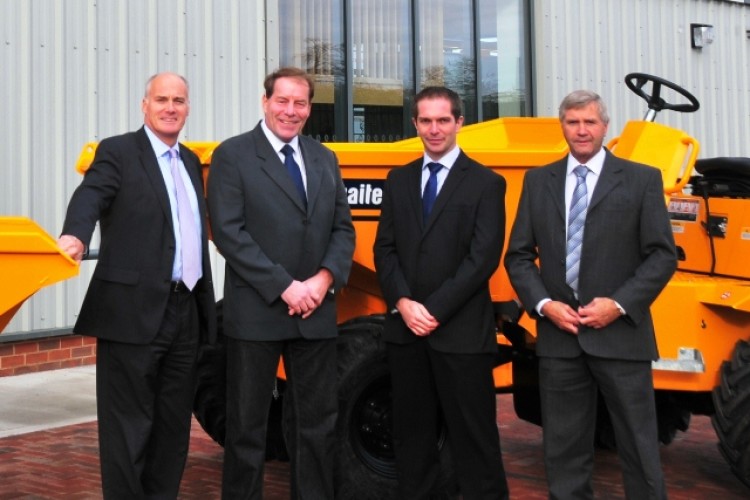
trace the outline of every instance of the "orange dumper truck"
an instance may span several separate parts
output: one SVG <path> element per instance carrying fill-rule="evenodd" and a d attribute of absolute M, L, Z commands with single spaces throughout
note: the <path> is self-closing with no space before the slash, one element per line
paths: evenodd
<path fill-rule="evenodd" d="M 616 155 L 655 166 L 663 172 L 665 193 L 680 261 L 676 273 L 652 307 L 660 359 L 652 363 L 661 442 L 670 443 L 677 430 L 687 430 L 691 414 L 711 415 L 722 453 L 735 474 L 750 487 L 750 257 L 750 189 L 744 192 L 743 181 L 750 178 L 750 158 L 697 159 L 700 144 L 682 131 L 654 123 L 653 119 L 661 110 L 696 111 L 700 104 L 691 94 L 668 81 L 635 72 L 626 77 L 626 85 L 649 104 L 645 120 L 628 122 L 619 136 L 607 145 Z M 348 194 L 357 237 L 352 272 L 348 284 L 338 299 L 339 340 L 338 361 L 340 407 L 336 480 L 339 498 L 377 499 L 394 497 L 395 473 L 391 434 L 390 382 L 381 335 L 385 307 L 375 275 L 372 251 L 384 181 L 389 170 L 409 162 L 422 154 L 422 142 L 418 138 L 391 143 L 326 143 L 337 155 Z M 508 232 L 513 222 L 525 171 L 557 160 L 568 152 L 557 118 L 505 118 L 463 127 L 458 137 L 459 146 L 469 155 L 507 179 L 506 207 Z M 495 382 L 498 392 L 512 393 L 516 413 L 525 420 L 540 423 L 536 368 L 534 322 L 523 314 L 501 265 L 490 280 L 497 321 L 497 364 Z M 224 351 L 222 342 L 201 352 L 195 414 L 207 432 L 221 444 L 224 436 Z M 23 300 L 41 286 L 75 275 L 77 271 L 63 256 L 54 255 L 50 277 L 25 276 L 10 283 L 34 282 L 18 286 L 19 293 L 0 296 L 1 330 Z M 22 222 L 1 218 L 0 270 L 32 265 L 9 260 L 15 252 L 40 258 L 50 251 L 49 238 L 39 245 L 31 238 L 6 239 L 6 232 Z M 278 411 L 283 405 L 283 366 L 279 369 L 278 400 L 269 417 L 269 456 L 283 457 L 283 426 Z M 601 445 L 615 446 L 604 408 L 600 408 L 597 437 Z M 207 176 L 215 143 L 186 143 L 200 156 Z M 76 168 L 83 173 L 93 158 L 95 143 L 85 146 Z M 666 88 L 687 100 L 687 104 L 669 104 L 661 95 Z M 444 446 L 446 481 L 450 481 L 450 456 Z M 435 439 L 442 445 L 446 438 L 443 431 Z M 704 175 L 691 176 L 694 167 Z"/>

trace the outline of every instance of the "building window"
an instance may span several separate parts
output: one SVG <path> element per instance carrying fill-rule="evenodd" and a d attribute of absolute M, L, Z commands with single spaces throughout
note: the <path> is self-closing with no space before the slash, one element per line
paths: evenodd
<path fill-rule="evenodd" d="M 528 41 L 528 17 L 527 2 L 520 0 L 478 0 L 479 54 L 478 60 L 480 77 L 479 93 L 481 97 L 480 121 L 507 116 L 531 116 L 532 110 L 530 103 L 530 71 Z"/>
<path fill-rule="evenodd" d="M 411 2 L 407 0 L 362 0 L 351 1 L 350 32 L 351 43 L 347 49 L 350 58 L 353 114 L 353 141 L 389 142 L 406 137 L 405 129 L 411 128 L 404 110 L 413 90 L 413 69 L 412 10 Z"/>
<path fill-rule="evenodd" d="M 528 34 L 527 0 L 279 0 L 279 60 L 282 65 L 301 66 L 315 77 L 316 90 L 312 113 L 304 132 L 323 141 L 345 141 L 388 142 L 414 136 L 414 128 L 411 122 L 411 107 L 415 93 L 426 85 L 444 85 L 456 91 L 462 97 L 466 124 L 503 116 L 525 116 L 530 114 L 526 39 Z"/>

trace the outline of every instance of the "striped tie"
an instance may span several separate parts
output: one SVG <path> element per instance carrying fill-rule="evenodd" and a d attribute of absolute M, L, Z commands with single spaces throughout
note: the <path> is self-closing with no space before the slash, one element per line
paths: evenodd
<path fill-rule="evenodd" d="M 579 165 L 573 170 L 576 177 L 576 183 L 571 202 L 568 222 L 568 226 L 566 250 L 566 283 L 576 292 L 578 288 L 578 282 L 582 242 L 587 209 L 587 196 L 586 177 L 588 170 L 586 166 Z"/>

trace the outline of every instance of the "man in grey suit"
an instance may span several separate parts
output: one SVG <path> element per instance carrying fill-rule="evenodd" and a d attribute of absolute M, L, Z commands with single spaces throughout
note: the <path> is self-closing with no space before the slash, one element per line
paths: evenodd
<path fill-rule="evenodd" d="M 622 463 L 626 496 L 631 499 L 666 498 L 666 493 L 660 464 L 651 362 L 658 357 L 650 306 L 676 269 L 676 252 L 664 199 L 661 173 L 656 169 L 620 159 L 602 147 L 609 120 L 604 102 L 591 91 L 575 91 L 564 98 L 559 109 L 561 128 L 571 151 L 566 157 L 543 168 L 527 171 L 504 263 L 511 281 L 526 310 L 536 319 L 545 460 L 550 498 L 592 498 L 591 475 L 592 471 L 597 391 L 602 393 L 614 426 L 618 452 Z"/>
<path fill-rule="evenodd" d="M 383 333 L 393 386 L 393 434 L 400 498 L 412 500 L 425 499 L 444 493 L 440 480 L 441 463 L 436 441 L 442 411 L 461 495 L 465 500 L 496 500 L 509 497 L 503 466 L 496 417 L 496 399 L 492 372 L 496 343 L 495 319 L 488 281 L 499 265 L 505 234 L 505 179 L 465 155 L 457 145 L 457 134 L 463 123 L 460 96 L 446 87 L 428 87 L 417 93 L 412 111 L 414 125 L 424 145 L 424 155 L 404 167 L 391 170 L 388 175 L 374 249 L 377 274 L 388 309 Z"/>
<path fill-rule="evenodd" d="M 300 135 L 311 109 L 314 87 L 311 77 L 298 68 L 283 68 L 265 77 L 263 102 L 264 118 L 254 130 L 226 140 L 214 151 L 208 184 L 208 199 L 214 242 L 226 260 L 224 307 L 224 332 L 227 337 L 227 420 L 222 494 L 224 499 L 262 498 L 267 418 L 279 359 L 283 355 L 289 402 L 284 408 L 293 414 L 284 416 L 290 427 L 287 435 L 291 466 L 291 498 L 333 499 L 334 436 L 337 414 L 336 311 L 334 293 L 345 285 L 351 266 L 354 247 L 354 231 L 345 191 L 335 155 L 315 140 Z"/>
<path fill-rule="evenodd" d="M 216 335 L 216 314 L 207 238 L 207 217 L 200 163 L 196 155 L 177 141 L 190 110 L 187 81 L 179 75 L 167 72 L 149 78 L 142 104 L 145 125 L 137 131 L 105 139 L 98 146 L 94 160 L 71 199 L 58 245 L 76 260 L 83 258 L 98 220 L 101 228 L 101 244 L 98 262 L 73 331 L 97 337 L 97 358 L 96 383 L 99 441 L 103 494 L 105 499 L 176 498 L 188 452 L 197 354 L 200 342 L 213 342 Z"/>

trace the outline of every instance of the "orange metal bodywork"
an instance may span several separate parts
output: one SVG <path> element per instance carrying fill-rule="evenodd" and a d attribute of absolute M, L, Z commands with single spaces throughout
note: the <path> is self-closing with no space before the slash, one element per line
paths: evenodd
<path fill-rule="evenodd" d="M 658 370 L 654 370 L 654 384 L 656 389 L 702 392 L 710 391 L 720 383 L 720 364 L 729 359 L 736 342 L 750 337 L 750 283 L 732 278 L 717 277 L 678 271 L 654 303 L 652 307 L 659 353 L 664 358 L 676 358 L 680 348 L 687 347 L 700 349 L 706 370 L 698 374 Z"/>
<path fill-rule="evenodd" d="M 685 260 L 680 263 L 680 269 L 701 273 L 713 273 L 728 277 L 750 280 L 750 225 L 750 203 L 747 199 L 729 198 L 711 198 L 708 203 L 712 217 L 722 217 L 726 219 L 726 233 L 724 237 L 714 238 L 713 243 L 716 256 L 715 265 L 712 270 L 711 241 L 704 227 L 706 216 L 706 201 L 696 196 L 673 196 L 670 201 L 669 207 L 672 214 L 672 227 L 676 242 L 685 251 Z"/>
<path fill-rule="evenodd" d="M 654 369 L 654 381 L 657 389 L 688 391 L 709 391 L 718 384 L 720 363 L 729 359 L 736 340 L 747 338 L 750 325 L 750 273 L 747 258 L 750 242 L 750 202 L 743 200 L 711 199 L 711 213 L 726 212 L 733 223 L 726 239 L 716 243 L 719 264 L 716 271 L 726 276 L 707 276 L 710 257 L 708 236 L 700 228 L 700 221 L 672 221 L 676 241 L 686 252 L 687 258 L 652 307 L 659 351 L 663 358 L 676 358 L 684 348 L 700 350 L 706 370 L 700 373 Z M 379 211 L 376 206 L 358 206 L 363 198 L 376 198 L 378 193 L 373 181 L 383 181 L 391 168 L 397 168 L 419 157 L 423 149 L 420 139 L 414 138 L 392 143 L 326 143 L 337 156 L 349 194 L 357 239 L 352 273 L 347 287 L 340 293 L 338 315 L 339 322 L 385 311 L 375 275 L 372 250 Z M 504 176 L 507 182 L 506 204 L 507 224 L 506 242 L 514 219 L 525 172 L 559 159 L 568 152 L 557 118 L 504 118 L 463 127 L 458 136 L 458 143 L 468 155 Z M 687 182 L 699 150 L 697 141 L 681 131 L 652 122 L 630 121 L 608 147 L 618 156 L 653 165 L 662 171 L 667 204 L 674 195 L 677 204 L 689 199 L 684 211 L 696 210 L 699 218 L 701 207 L 695 207 L 697 198 L 680 194 Z M 516 298 L 501 265 L 491 279 L 492 299 L 498 302 Z M 206 177 L 216 142 L 186 142 L 201 159 Z M 495 383 L 499 390 L 513 385 L 510 364 L 495 369 Z M 82 174 L 91 162 L 96 145 L 89 144 L 84 147 L 76 169 Z M 535 322 L 524 315 L 520 321 L 532 346 L 535 334 Z M 498 343 L 508 343 L 499 332 Z"/>
<path fill-rule="evenodd" d="M 77 275 L 80 267 L 57 247 L 56 241 L 34 222 L 25 217 L 0 217 L 0 274 L 5 285 L 0 288 L 0 332 L 2 332 L 25 300 L 44 287 Z"/>
<path fill-rule="evenodd" d="M 652 307 L 656 323 L 660 356 L 674 358 L 682 346 L 699 346 L 706 368 L 704 372 L 691 374 L 655 371 L 655 384 L 657 388 L 689 391 L 709 391 L 719 384 L 719 370 L 722 362 L 729 359 L 737 340 L 750 338 L 750 235 L 750 199 L 710 198 L 709 205 L 712 217 L 726 217 L 726 236 L 712 238 L 716 262 L 712 264 L 711 240 L 704 226 L 706 218 L 706 200 L 696 196 L 678 194 L 670 198 L 669 208 L 675 242 L 685 256 L 678 264 L 678 271 Z"/>

